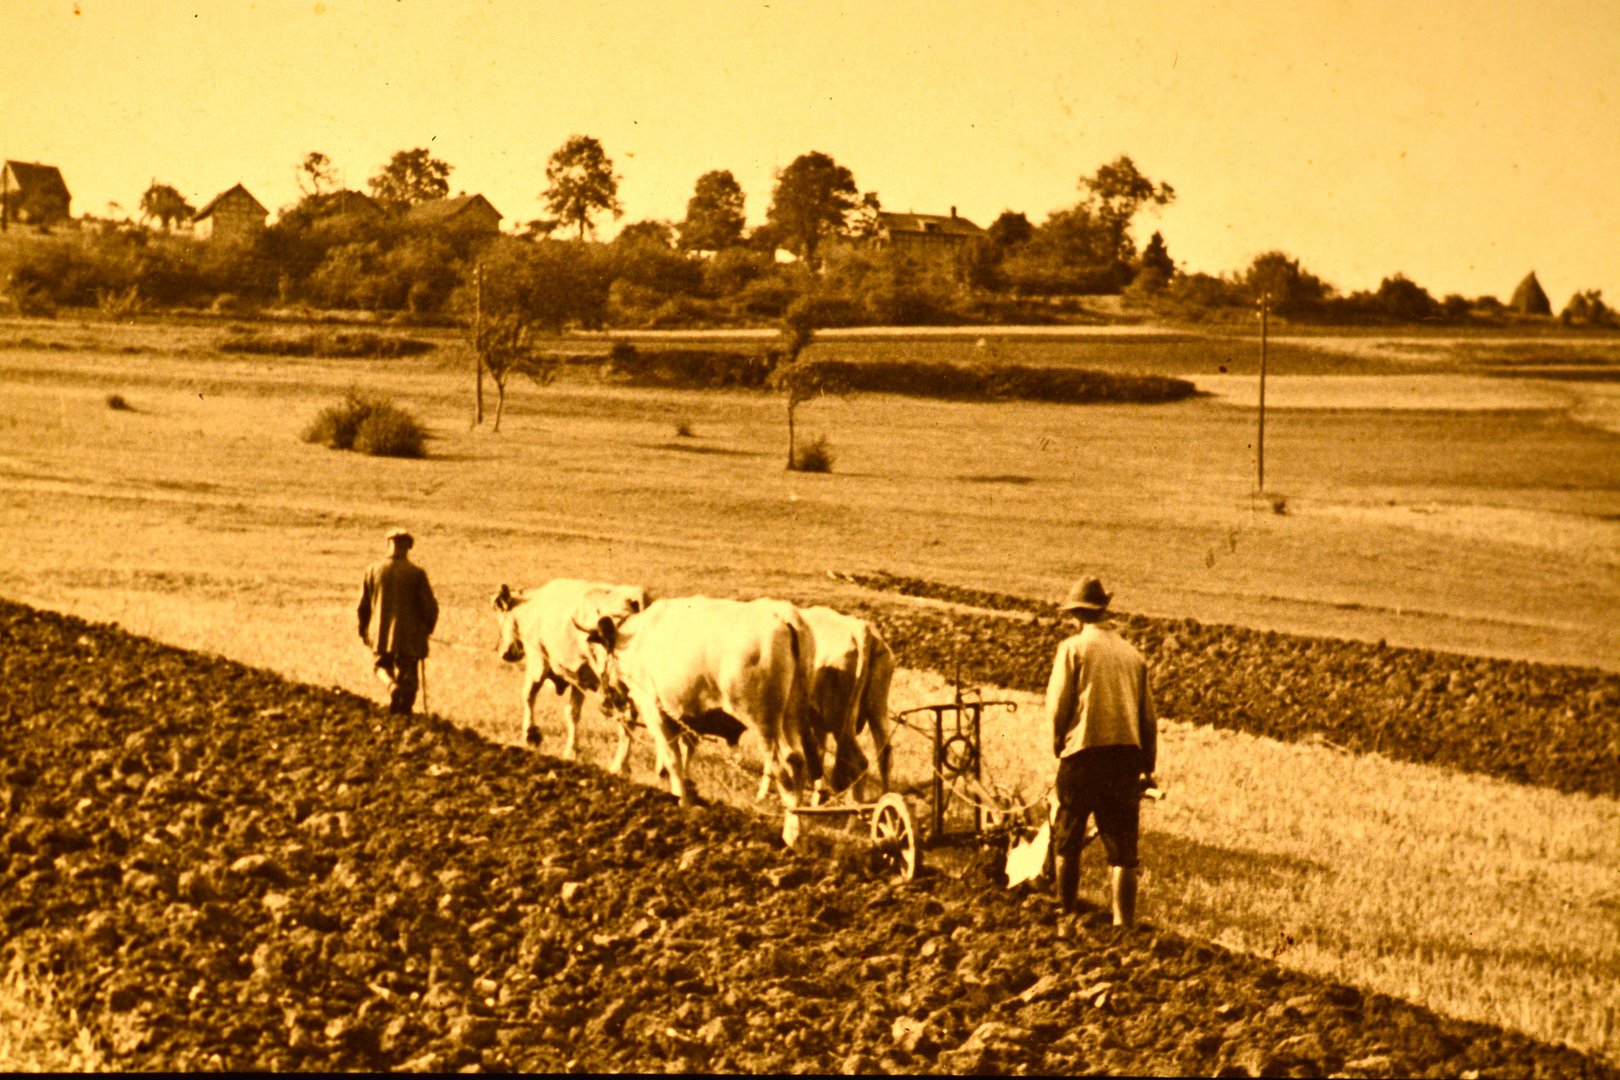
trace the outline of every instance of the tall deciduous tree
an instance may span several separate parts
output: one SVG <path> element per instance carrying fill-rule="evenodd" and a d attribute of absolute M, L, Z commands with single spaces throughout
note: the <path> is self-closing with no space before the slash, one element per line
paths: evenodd
<path fill-rule="evenodd" d="M 158 220 L 165 232 L 170 231 L 173 223 L 178 220 L 188 220 L 195 212 L 194 208 L 189 204 L 176 188 L 167 184 L 159 184 L 154 180 L 147 190 L 141 195 L 140 206 L 142 220 Z"/>
<path fill-rule="evenodd" d="M 315 151 L 306 155 L 295 169 L 295 178 L 301 192 L 307 197 L 317 197 L 338 186 L 338 174 L 329 157 L 321 152 Z"/>
<path fill-rule="evenodd" d="M 1136 255 L 1134 242 L 1129 235 L 1129 227 L 1136 214 L 1147 205 L 1165 206 L 1174 200 L 1175 192 L 1167 182 L 1157 184 L 1140 172 L 1130 157 L 1122 155 L 1113 162 L 1100 167 L 1094 175 L 1080 177 L 1079 186 L 1086 196 L 1082 203 L 1102 232 L 1101 238 L 1116 262 L 1130 263 Z"/>
<path fill-rule="evenodd" d="M 379 174 L 371 178 L 368 185 L 374 198 L 383 203 L 397 208 L 445 198 L 449 191 L 448 177 L 453 167 L 433 157 L 425 147 L 396 152 Z"/>
<path fill-rule="evenodd" d="M 719 251 L 741 244 L 745 221 L 744 208 L 746 196 L 730 170 L 713 170 L 699 177 L 687 206 L 685 219 L 679 224 L 679 245 L 685 251 Z"/>
<path fill-rule="evenodd" d="M 616 219 L 623 213 L 617 197 L 619 176 L 614 174 L 612 161 L 608 158 L 600 142 L 592 136 L 574 135 L 549 158 L 546 170 L 548 186 L 542 196 L 548 208 L 563 223 L 577 225 L 579 239 L 583 241 L 587 228 L 594 229 L 592 219 L 597 213 L 608 212 Z"/>
<path fill-rule="evenodd" d="M 999 251 L 1003 253 L 1029 242 L 1034 233 L 1034 227 L 1024 213 L 1004 210 L 992 223 L 987 230 L 991 241 Z"/>
<path fill-rule="evenodd" d="M 800 156 L 777 174 L 767 218 L 787 247 L 810 265 L 814 263 L 817 250 L 823 238 L 845 232 L 848 219 L 860 206 L 860 194 L 850 170 L 823 153 L 811 152 Z"/>
<path fill-rule="evenodd" d="M 1244 273 L 1243 282 L 1253 302 L 1266 296 L 1272 310 L 1284 315 L 1294 314 L 1318 304 L 1332 292 L 1322 280 L 1302 267 L 1299 261 L 1276 249 L 1256 256 Z"/>

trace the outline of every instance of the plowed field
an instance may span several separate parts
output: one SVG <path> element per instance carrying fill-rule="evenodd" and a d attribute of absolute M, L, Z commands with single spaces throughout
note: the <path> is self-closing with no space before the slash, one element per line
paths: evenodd
<path fill-rule="evenodd" d="M 54 988 L 118 1068 L 883 1071 L 1254 1074 L 1616 1076 L 1605 1063 L 1498 1029 L 1446 1019 L 1392 998 L 1320 981 L 1149 926 L 1120 937 L 1094 911 L 1076 941 L 1052 939 L 1050 898 L 938 873 L 901 888 L 877 878 L 860 851 L 814 845 L 788 853 L 758 819 L 723 806 L 683 810 L 652 790 L 505 746 L 432 718 L 394 719 L 363 699 L 130 636 L 116 629 L 0 602 L 0 742 L 4 755 L 0 906 L 6 962 Z"/>

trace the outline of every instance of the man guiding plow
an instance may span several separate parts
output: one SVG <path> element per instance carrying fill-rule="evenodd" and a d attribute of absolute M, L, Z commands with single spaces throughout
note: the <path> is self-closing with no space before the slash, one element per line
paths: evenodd
<path fill-rule="evenodd" d="M 1146 663 L 1140 652 L 1108 625 L 1111 596 L 1096 577 L 1086 577 L 1073 588 L 1059 608 L 1079 620 L 1080 631 L 1059 644 L 1046 695 L 1046 714 L 1051 725 L 1054 755 L 1058 758 L 1056 785 L 1058 812 L 1053 838 L 1055 875 L 1060 904 L 1059 936 L 1069 936 L 1077 906 L 1080 859 L 1088 819 L 1094 815 L 1110 868 L 1111 902 L 1114 926 L 1134 926 L 1136 906 L 1140 799 L 1143 790 L 1154 787 L 1157 745 L 1157 727 Z"/>

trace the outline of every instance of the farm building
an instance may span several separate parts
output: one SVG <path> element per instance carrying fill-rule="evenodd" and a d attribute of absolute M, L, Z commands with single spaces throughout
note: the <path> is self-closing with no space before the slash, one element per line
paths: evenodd
<path fill-rule="evenodd" d="M 988 233 L 976 224 L 958 215 L 953 205 L 948 216 L 924 214 L 879 212 L 875 243 L 909 254 L 950 253 L 977 240 L 988 239 Z"/>
<path fill-rule="evenodd" d="M 475 194 L 430 201 L 414 205 L 406 211 L 405 220 L 410 223 L 427 227 L 487 233 L 498 233 L 503 215 L 481 195 Z"/>
<path fill-rule="evenodd" d="M 380 218 L 387 212 L 373 198 L 361 192 L 350 189 L 346 189 L 311 197 L 310 201 L 318 204 L 317 214 L 323 217 L 347 217 L 370 221 Z"/>
<path fill-rule="evenodd" d="M 239 183 L 216 197 L 193 216 L 194 232 L 198 238 L 231 241 L 248 239 L 263 230 L 269 211 Z"/>
<path fill-rule="evenodd" d="M 70 219 L 71 195 L 59 170 L 56 166 L 7 160 L 0 170 L 0 218 L 5 224 L 18 223 L 45 225 Z"/>
<path fill-rule="evenodd" d="M 1511 309 L 1522 314 L 1548 316 L 1552 315 L 1550 301 L 1535 274 L 1532 270 L 1519 284 L 1513 292 L 1509 305 Z"/>

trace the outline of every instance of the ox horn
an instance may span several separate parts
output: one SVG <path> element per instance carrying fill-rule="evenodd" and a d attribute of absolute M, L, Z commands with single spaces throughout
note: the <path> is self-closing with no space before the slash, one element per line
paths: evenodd
<path fill-rule="evenodd" d="M 571 620 L 576 629 L 585 634 L 588 640 L 600 641 L 611 653 L 616 644 L 618 627 L 610 617 L 602 616 L 594 627 L 588 627 L 582 624 L 575 617 Z"/>

